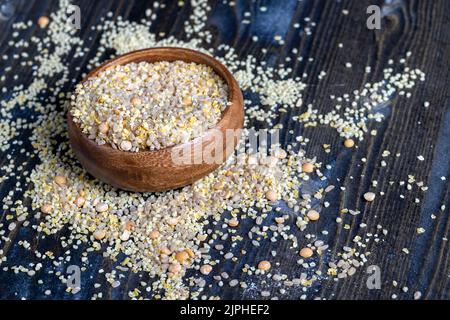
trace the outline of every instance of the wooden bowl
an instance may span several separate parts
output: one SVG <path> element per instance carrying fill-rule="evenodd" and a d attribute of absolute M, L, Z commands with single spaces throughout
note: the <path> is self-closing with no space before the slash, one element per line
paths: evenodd
<path fill-rule="evenodd" d="M 69 138 L 71 146 L 76 156 L 84 168 L 95 177 L 118 188 L 138 192 L 154 192 L 178 188 L 192 183 L 218 168 L 221 163 L 206 161 L 195 152 L 195 161 L 185 164 L 178 161 L 172 161 L 172 154 L 185 150 L 195 150 L 204 149 L 216 142 L 223 147 L 220 151 L 223 156 L 219 156 L 223 163 L 234 150 L 240 137 L 240 130 L 237 133 L 233 139 L 225 139 L 227 129 L 239 129 L 243 127 L 244 118 L 243 99 L 240 89 L 235 79 L 225 66 L 212 57 L 193 50 L 178 48 L 162 47 L 135 51 L 118 57 L 109 61 L 90 72 L 83 81 L 108 68 L 133 62 L 141 62 L 172 61 L 179 60 L 209 65 L 220 76 L 225 80 L 229 88 L 229 100 L 231 104 L 223 111 L 220 121 L 212 128 L 205 132 L 203 136 L 186 143 L 151 151 L 127 152 L 114 149 L 109 145 L 99 145 L 94 141 L 89 139 L 81 130 L 78 124 L 74 122 L 69 111 L 67 118 Z M 223 139 L 223 141 L 216 141 L 216 139 Z M 220 131 L 221 135 L 216 134 Z"/>

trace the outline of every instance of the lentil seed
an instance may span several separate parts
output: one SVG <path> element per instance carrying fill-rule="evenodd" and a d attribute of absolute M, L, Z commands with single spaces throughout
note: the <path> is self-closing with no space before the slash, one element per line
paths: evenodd
<path fill-rule="evenodd" d="M 93 235 L 95 239 L 100 241 L 101 240 L 105 238 L 106 234 L 106 230 L 102 229 L 97 229 L 93 234 Z"/>
<path fill-rule="evenodd" d="M 207 264 L 200 266 L 200 272 L 204 275 L 208 275 L 210 274 L 212 270 L 212 266 L 208 264 Z"/>
<path fill-rule="evenodd" d="M 39 27 L 43 29 L 47 27 L 50 22 L 50 19 L 46 16 L 43 16 L 39 17 L 39 18 L 37 22 L 39 26 Z"/>
<path fill-rule="evenodd" d="M 47 214 L 51 213 L 52 209 L 52 206 L 49 204 L 44 204 L 41 208 L 41 212 L 45 214 Z"/>
<path fill-rule="evenodd" d="M 109 143 L 123 151 L 137 151 L 147 149 L 154 150 L 191 140 L 214 125 L 219 121 L 222 112 L 228 104 L 228 88 L 224 80 L 219 77 L 210 66 L 180 61 L 162 61 L 153 63 L 143 62 L 115 66 L 101 72 L 78 85 L 72 98 L 70 111 L 74 119 L 84 132 L 91 132 L 97 121 L 102 121 L 98 127 L 98 132 L 94 132 L 95 136 L 88 136 L 99 144 Z M 97 113 L 94 117 L 92 112 L 94 108 Z M 143 93 L 138 96 L 136 92 Z"/>
<path fill-rule="evenodd" d="M 364 199 L 369 202 L 373 202 L 374 201 L 376 196 L 375 193 L 371 192 L 366 192 L 364 195 Z"/>
<path fill-rule="evenodd" d="M 185 251 L 181 251 L 176 253 L 176 259 L 180 264 L 184 264 L 188 259 L 189 258 L 189 254 Z"/>
<path fill-rule="evenodd" d="M 306 173 L 312 173 L 314 170 L 314 165 L 312 163 L 308 162 L 302 164 L 302 171 Z"/>
<path fill-rule="evenodd" d="M 100 215 L 96 215 L 95 212 L 91 215 L 85 212 L 87 210 L 80 210 L 69 208 L 62 209 L 61 211 L 60 200 L 62 204 L 67 197 L 67 201 L 74 198 L 77 194 L 76 185 L 77 186 L 82 185 L 90 190 L 86 195 L 82 195 L 87 199 L 88 206 L 94 198 L 102 198 L 98 201 L 104 201 L 111 204 L 111 208 L 118 206 L 120 208 L 116 210 L 112 210 L 108 214 L 109 217 L 114 220 L 116 219 L 120 221 L 119 225 L 123 223 L 122 218 L 126 215 L 132 216 L 140 221 L 145 219 L 141 216 L 142 212 L 138 213 L 138 210 L 131 209 L 134 205 L 134 201 L 137 200 L 142 203 L 146 201 L 146 197 L 136 196 L 132 196 L 117 194 L 110 196 L 108 188 L 99 187 L 89 179 L 81 178 L 73 178 L 81 176 L 81 171 L 74 166 L 68 169 L 63 173 L 71 179 L 71 184 L 77 184 L 74 186 L 68 186 L 62 190 L 58 190 L 56 193 L 52 186 L 51 190 L 46 190 L 41 186 L 48 184 L 48 177 L 53 175 L 56 169 L 59 169 L 67 164 L 67 158 L 58 152 L 50 151 L 41 145 L 36 147 L 36 151 L 38 151 L 42 162 L 52 165 L 46 166 L 38 166 L 33 172 L 34 189 L 30 193 L 33 202 L 37 208 L 44 206 L 43 201 L 50 201 L 50 206 L 54 207 L 52 214 L 51 221 L 44 221 L 44 227 L 50 230 L 52 233 L 58 231 L 69 217 L 73 217 L 80 216 L 80 218 L 75 218 L 72 225 L 76 226 L 76 230 L 81 230 L 79 231 L 82 236 L 91 232 L 91 227 L 98 226 L 101 222 L 98 220 L 93 220 L 90 218 L 94 218 L 98 219 Z M 206 238 L 206 234 L 200 234 L 192 236 L 191 227 L 194 229 L 198 227 L 197 223 L 195 221 L 188 219 L 184 222 L 184 218 L 180 222 L 180 223 L 183 230 L 190 230 L 187 232 L 190 236 L 169 228 L 169 231 L 166 231 L 164 223 L 161 224 L 155 223 L 149 219 L 145 222 L 149 224 L 148 229 L 141 226 L 140 223 L 137 223 L 137 230 L 141 237 L 146 238 L 148 233 L 148 230 L 153 228 L 157 228 L 161 227 L 162 239 L 168 242 L 163 244 L 158 241 L 154 241 L 155 247 L 159 248 L 159 246 L 166 245 L 172 249 L 181 247 L 180 244 L 188 244 L 192 240 L 204 241 Z M 122 21 L 123 25 L 118 28 L 114 26 L 114 30 L 106 30 L 106 27 L 111 28 L 112 24 L 105 24 L 105 37 L 101 38 L 107 43 L 114 43 L 116 52 L 119 54 L 138 48 L 133 48 L 137 39 L 145 42 L 146 38 L 152 39 L 151 34 L 144 28 L 139 28 L 140 24 L 136 29 L 135 25 L 130 24 L 128 21 Z M 280 95 L 269 91 L 282 91 L 273 89 L 277 87 L 267 84 L 272 81 L 269 76 L 266 80 L 260 81 L 250 81 L 250 87 L 255 87 L 255 91 L 261 89 L 261 97 L 264 104 L 268 104 L 271 106 L 272 101 L 281 101 L 285 103 L 284 99 L 291 99 L 291 104 L 294 104 L 302 99 L 299 95 L 302 89 L 298 91 L 288 88 L 294 86 L 297 88 L 302 87 L 301 83 L 293 81 L 280 82 L 280 88 L 286 87 L 286 90 L 282 90 L 284 94 Z M 192 208 L 185 206 L 177 207 L 181 204 L 176 199 L 176 198 L 179 193 L 175 192 L 170 194 L 172 196 L 163 195 L 150 197 L 148 202 L 152 202 L 148 211 L 149 213 L 154 214 L 159 217 L 157 212 L 161 208 L 169 207 L 170 208 L 176 208 L 178 214 L 184 214 L 180 211 L 188 211 L 188 218 L 191 213 Z M 354 125 L 346 121 L 342 121 L 342 117 L 339 116 L 339 120 L 334 123 L 330 123 L 330 127 L 335 128 L 348 135 L 354 137 L 361 138 L 361 129 Z M 55 136 L 63 134 L 63 131 L 58 128 L 58 125 L 62 127 L 63 119 L 60 115 L 50 116 L 44 113 L 42 116 L 47 123 L 45 129 L 55 133 Z M 134 253 L 129 256 L 135 266 L 142 266 L 141 262 L 144 262 L 144 266 L 152 258 L 154 253 L 150 250 L 140 248 Z M 236 188 L 239 193 L 246 189 L 241 186 L 247 186 L 249 181 L 254 182 L 247 177 L 255 173 L 255 171 L 250 170 L 246 167 L 240 169 L 245 173 L 237 177 L 241 180 L 236 184 Z M 294 197 L 288 193 L 295 188 L 287 188 L 285 184 L 277 182 L 275 183 L 281 185 L 281 188 L 276 190 L 281 190 L 280 195 L 280 199 Z M 70 37 L 61 37 L 71 45 L 66 46 L 60 44 L 58 50 L 63 49 L 62 51 L 72 48 L 74 44 L 78 44 L 75 36 Z M 167 260 L 164 264 L 156 266 L 154 261 L 151 262 L 152 270 L 146 270 L 160 274 L 159 267 L 163 270 L 171 269 Z M 221 213 L 222 208 L 215 205 L 208 211 L 204 210 L 198 214 L 202 217 L 216 216 L 216 209 L 220 208 Z M 212 182 L 222 175 L 217 173 L 216 173 L 210 178 L 205 179 L 202 183 L 211 189 Z M 266 204 L 265 197 L 261 197 L 261 199 L 257 199 L 258 214 L 265 210 L 264 205 Z M 215 198 L 206 193 L 204 196 L 201 188 L 195 188 L 196 193 L 200 189 L 202 194 L 205 198 L 204 202 L 214 202 Z M 254 230 L 254 234 L 255 238 L 265 236 L 266 229 L 265 232 L 262 226 L 261 229 Z M 33 130 L 33 142 L 42 139 L 42 134 L 37 130 Z M 416 72 L 414 68 L 411 73 L 407 72 L 403 75 L 407 76 L 412 75 L 418 78 L 422 77 L 422 72 Z M 287 167 L 285 162 L 279 160 L 281 171 L 284 175 Z M 254 76 L 252 73 L 247 76 L 239 76 L 237 73 L 237 77 L 241 84 L 250 76 Z M 317 117 L 319 123 L 323 123 L 323 122 L 327 115 L 316 114 L 313 115 Z M 183 292 L 183 288 L 178 285 L 177 284 L 172 292 L 179 294 Z M 249 112 L 249 117 L 253 119 L 257 118 L 260 110 L 256 110 L 259 112 Z M 189 187 L 183 191 L 188 199 L 193 192 Z M 117 253 L 125 248 L 114 248 L 108 247 L 108 253 L 110 249 L 115 253 Z M 112 279 L 111 282 L 114 288 L 120 285 L 119 281 Z M 245 194 L 241 194 L 242 199 L 238 199 L 243 203 L 249 199 Z M 304 203 L 295 204 L 298 208 L 297 212 L 304 208 Z M 167 255 L 171 255 L 172 251 L 167 248 L 161 251 Z M 139 260 L 141 254 L 147 254 L 151 258 Z M 357 111 L 357 116 L 363 119 L 361 123 L 366 124 L 366 120 L 360 114 L 358 109 Z M 131 139 L 130 140 L 133 144 L 133 151 L 138 147 L 134 143 L 137 142 Z M 264 79 L 266 78 L 266 74 L 258 74 L 257 77 Z M 191 103 L 196 101 L 186 99 L 186 104 L 192 106 Z M 408 80 L 402 81 L 402 85 L 410 86 Z M 275 115 L 270 109 L 268 116 L 263 118 L 270 119 L 270 115 Z M 4 132 L 3 127 L 0 133 L 0 138 L 4 139 Z M 202 258 L 209 259 L 208 255 L 205 253 L 201 253 Z M 38 92 L 41 91 L 32 86 L 31 87 L 31 92 L 35 91 Z M 306 275 L 302 274 L 302 281 L 307 282 Z M 264 180 L 258 180 L 258 183 L 267 187 L 264 183 Z M 67 192 L 68 194 L 63 196 L 59 194 L 59 191 Z M 241 209 L 247 210 L 248 209 L 246 205 L 241 205 Z M 120 231 L 116 236 L 111 235 L 116 241 L 119 236 Z M 201 250 L 194 246 L 192 247 L 200 254 Z M 55 62 L 54 69 L 58 69 L 58 61 Z M 13 205 L 13 202 L 9 203 L 7 199 L 5 203 L 9 206 Z M 261 225 L 264 219 L 260 216 L 258 221 L 259 221 Z M 93 225 L 88 225 L 85 220 L 92 221 Z M 155 42 L 148 45 L 146 42 L 147 47 L 155 46 Z M 200 287 L 206 286 L 204 281 L 199 284 Z M 243 282 L 241 286 L 245 288 L 249 286 Z M 349 265 L 343 262 L 341 267 L 346 267 Z M 265 165 L 269 168 L 273 168 L 275 165 Z M 177 202 L 177 205 L 172 206 L 172 201 Z M 260 87 L 265 87 L 270 88 L 266 91 Z M 250 69 L 255 66 L 250 65 L 246 65 Z M 108 224 L 108 233 L 112 230 Z M 0 125 L 3 125 L 4 122 L 2 117 Z M 199 1 L 198 7 L 200 8 L 202 1 Z M 136 244 L 139 246 L 144 243 L 140 242 Z M 18 209 L 26 208 L 20 205 Z M 250 214 L 256 214 L 250 210 L 249 210 Z M 54 39 L 50 39 L 51 43 L 55 41 Z M 63 12 L 67 7 L 62 7 Z M 305 201 L 310 201 L 305 198 L 302 199 Z M 223 204 L 228 205 L 227 200 Z M 286 281 L 286 286 L 288 285 L 289 281 Z M 108 49 L 113 49 L 111 45 Z M 49 62 L 49 60 L 44 60 L 44 62 Z M 291 86 L 286 86 L 286 84 L 291 84 Z M 288 202 L 288 207 L 292 204 Z M 278 232 L 276 227 L 274 232 Z M 356 265 L 353 261 L 351 265 Z M 156 200 L 157 205 L 153 204 Z M 301 139 L 296 141 L 302 142 Z M 152 16 L 151 12 L 148 16 Z M 241 63 L 237 60 L 237 64 Z M 315 113 L 313 109 L 311 113 Z M 156 148 L 160 146 L 152 146 Z M 294 163 L 298 166 L 298 162 Z M 171 196 L 175 197 L 175 201 Z M 161 221 L 165 221 L 162 217 Z M 267 291 L 269 296 L 271 293 Z M 65 70 L 57 70 L 60 71 L 67 71 Z M 294 94 L 289 94 L 290 91 Z M 325 229 L 322 233 L 325 234 Z M 164 39 L 165 42 L 168 39 Z M 57 41 L 55 45 L 58 45 Z M 143 45 L 140 42 L 139 45 Z M 236 61 L 232 62 L 236 64 Z M 249 89 L 253 91 L 253 88 Z M 380 97 L 381 100 L 384 97 Z M 144 147 L 148 147 L 146 144 Z M 292 183 L 292 180 L 288 181 Z M 195 212 L 196 215 L 199 212 Z M 213 236 L 216 236 L 215 232 Z M 238 283 L 237 279 L 235 283 Z M 18 104 L 22 106 L 21 103 Z M 49 105 L 48 107 L 53 107 Z M 267 190 L 263 188 L 262 190 Z M 191 236 L 194 238 L 189 238 Z M 191 254 L 188 255 L 192 257 Z M 135 35 L 139 36 L 134 37 Z M 179 212 L 178 209 L 181 209 Z M 352 120 L 353 116 L 351 116 Z M 96 122 L 95 126 L 97 126 Z M 180 270 L 181 272 L 181 265 Z M 78 237 L 78 231 L 77 232 Z"/>
<path fill-rule="evenodd" d="M 267 200 L 268 200 L 272 202 L 274 202 L 278 200 L 278 196 L 276 192 L 274 190 L 270 190 L 266 192 L 266 196 Z"/>
<path fill-rule="evenodd" d="M 108 204 L 104 203 L 98 203 L 95 208 L 97 212 L 102 213 L 102 212 L 106 212 L 109 208 Z"/>
<path fill-rule="evenodd" d="M 344 146 L 347 148 L 352 148 L 355 144 L 355 143 L 353 139 L 346 139 L 344 142 Z"/>
<path fill-rule="evenodd" d="M 65 186 L 67 184 L 67 180 L 66 177 L 59 175 L 58 175 L 54 177 L 54 181 L 57 185 L 61 186 Z"/>
<path fill-rule="evenodd" d="M 308 211 L 307 215 L 308 219 L 312 221 L 316 221 L 319 220 L 320 216 L 320 214 L 315 210 L 312 210 Z"/>
<path fill-rule="evenodd" d="M 308 258 L 312 256 L 313 255 L 313 251 L 310 248 L 306 247 L 304 248 L 302 248 L 299 253 L 301 257 L 306 258 Z"/>
<path fill-rule="evenodd" d="M 271 267 L 271 263 L 269 261 L 265 260 L 261 261 L 260 261 L 258 265 L 258 269 L 262 271 L 266 271 L 270 269 Z"/>

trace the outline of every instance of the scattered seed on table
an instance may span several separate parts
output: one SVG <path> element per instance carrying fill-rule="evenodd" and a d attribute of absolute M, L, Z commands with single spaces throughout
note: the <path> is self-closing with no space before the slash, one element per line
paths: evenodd
<path fill-rule="evenodd" d="M 209 275 L 212 270 L 212 266 L 208 264 L 207 264 L 200 266 L 200 272 L 204 275 Z"/>
<path fill-rule="evenodd" d="M 232 256 L 234 256 L 232 252 L 229 252 L 225 254 L 224 257 L 227 261 L 228 260 L 232 258 L 234 257 Z"/>
<path fill-rule="evenodd" d="M 355 143 L 353 139 L 346 139 L 344 142 L 344 146 L 347 148 L 352 148 L 355 144 Z"/>
<path fill-rule="evenodd" d="M 287 157 L 287 153 L 284 149 L 278 148 L 274 150 L 274 156 L 278 158 L 279 159 L 285 159 Z"/>
<path fill-rule="evenodd" d="M 181 270 L 182 269 L 180 264 L 178 263 L 171 263 L 169 266 L 169 272 L 172 272 L 170 273 L 176 274 L 180 272 Z"/>
<path fill-rule="evenodd" d="M 266 271 L 270 269 L 271 267 L 271 263 L 269 261 L 265 260 L 261 261 L 260 261 L 258 265 L 258 269 L 262 271 Z"/>
<path fill-rule="evenodd" d="M 307 214 L 308 219 L 312 221 L 316 221 L 319 220 L 320 216 L 319 212 L 318 212 L 315 210 L 309 210 Z"/>
<path fill-rule="evenodd" d="M 239 221 L 237 219 L 233 218 L 234 219 L 230 219 L 228 222 L 228 225 L 231 227 L 237 227 L 239 225 Z"/>
<path fill-rule="evenodd" d="M 311 249 L 307 247 L 303 248 L 302 248 L 299 253 L 301 257 L 306 258 L 312 257 L 313 253 L 312 249 Z"/>
<path fill-rule="evenodd" d="M 307 162 L 302 164 L 302 171 L 306 173 L 312 173 L 314 170 L 314 164 L 310 163 L 311 162 Z"/>
<path fill-rule="evenodd" d="M 266 193 L 266 197 L 268 201 L 274 202 L 278 200 L 278 196 L 276 192 L 277 191 L 272 190 L 268 190 Z"/>
<path fill-rule="evenodd" d="M 37 22 L 40 28 L 46 28 L 50 21 L 50 19 L 46 16 L 43 16 L 39 17 L 39 18 Z"/>
<path fill-rule="evenodd" d="M 128 241 L 131 235 L 131 232 L 128 230 L 124 230 L 120 236 L 120 238 L 119 236 L 120 240 L 124 241 Z"/>
<path fill-rule="evenodd" d="M 106 234 L 106 230 L 102 229 L 97 229 L 93 234 L 94 238 L 97 240 L 101 240 L 105 238 Z"/>
<path fill-rule="evenodd" d="M 276 217 L 275 220 L 276 223 L 279 224 L 283 224 L 285 221 L 286 220 L 282 217 Z"/>
<path fill-rule="evenodd" d="M 270 295 L 270 291 L 261 291 L 261 296 L 264 297 L 269 297 Z"/>
<path fill-rule="evenodd" d="M 232 279 L 234 280 L 230 280 L 229 285 L 231 287 L 236 287 L 234 286 L 238 285 L 239 281 L 236 279 Z"/>
<path fill-rule="evenodd" d="M 75 200 L 74 202 L 77 207 L 81 207 L 83 206 L 85 202 L 85 198 L 80 196 L 78 196 Z"/>
<path fill-rule="evenodd" d="M 185 251 L 181 251 L 176 253 L 176 259 L 180 264 L 184 264 L 188 259 L 189 258 L 189 254 Z"/>
<path fill-rule="evenodd" d="M 376 196 L 375 193 L 371 192 L 366 192 L 364 195 L 364 199 L 369 202 L 373 202 L 374 201 Z"/>

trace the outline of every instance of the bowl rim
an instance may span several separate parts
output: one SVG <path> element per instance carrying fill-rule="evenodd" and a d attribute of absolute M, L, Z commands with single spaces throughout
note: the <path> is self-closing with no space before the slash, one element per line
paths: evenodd
<path fill-rule="evenodd" d="M 70 104 L 67 113 L 67 121 L 71 122 L 76 127 L 81 139 L 98 149 L 103 150 L 111 154 L 136 156 L 134 155 L 154 155 L 160 152 L 164 152 L 176 148 L 182 148 L 192 144 L 196 144 L 201 139 L 208 136 L 215 130 L 220 130 L 222 126 L 225 117 L 230 115 L 233 104 L 238 103 L 243 110 L 244 105 L 243 97 L 238 83 L 232 74 L 225 65 L 212 56 L 199 51 L 187 48 L 166 46 L 162 47 L 154 47 L 136 50 L 115 57 L 103 63 L 89 72 L 79 83 L 84 83 L 90 78 L 107 69 L 113 65 L 127 64 L 133 62 L 132 57 L 141 58 L 143 53 L 157 54 L 169 56 L 178 56 L 184 54 L 186 58 L 193 54 L 205 61 L 201 63 L 210 66 L 228 85 L 228 104 L 221 114 L 220 120 L 212 127 L 207 130 L 200 136 L 186 142 L 172 145 L 162 148 L 154 150 L 139 150 L 134 152 L 115 149 L 108 143 L 101 145 L 98 144 L 84 133 L 78 123 L 73 120 Z M 173 61 L 180 60 L 187 62 L 193 60 L 181 59 L 168 60 Z M 169 61 L 164 59 L 154 61 Z"/>

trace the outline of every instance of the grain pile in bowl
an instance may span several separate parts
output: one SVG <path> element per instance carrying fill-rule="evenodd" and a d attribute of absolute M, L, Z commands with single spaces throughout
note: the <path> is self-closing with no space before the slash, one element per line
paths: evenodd
<path fill-rule="evenodd" d="M 116 66 L 105 70 L 77 86 L 71 101 L 71 113 L 74 120 L 88 137 L 100 145 L 109 144 L 114 148 L 124 151 L 154 150 L 186 142 L 200 136 L 203 132 L 217 124 L 228 102 L 228 85 L 210 66 L 180 61 L 162 61 L 153 63 L 143 62 Z"/>

